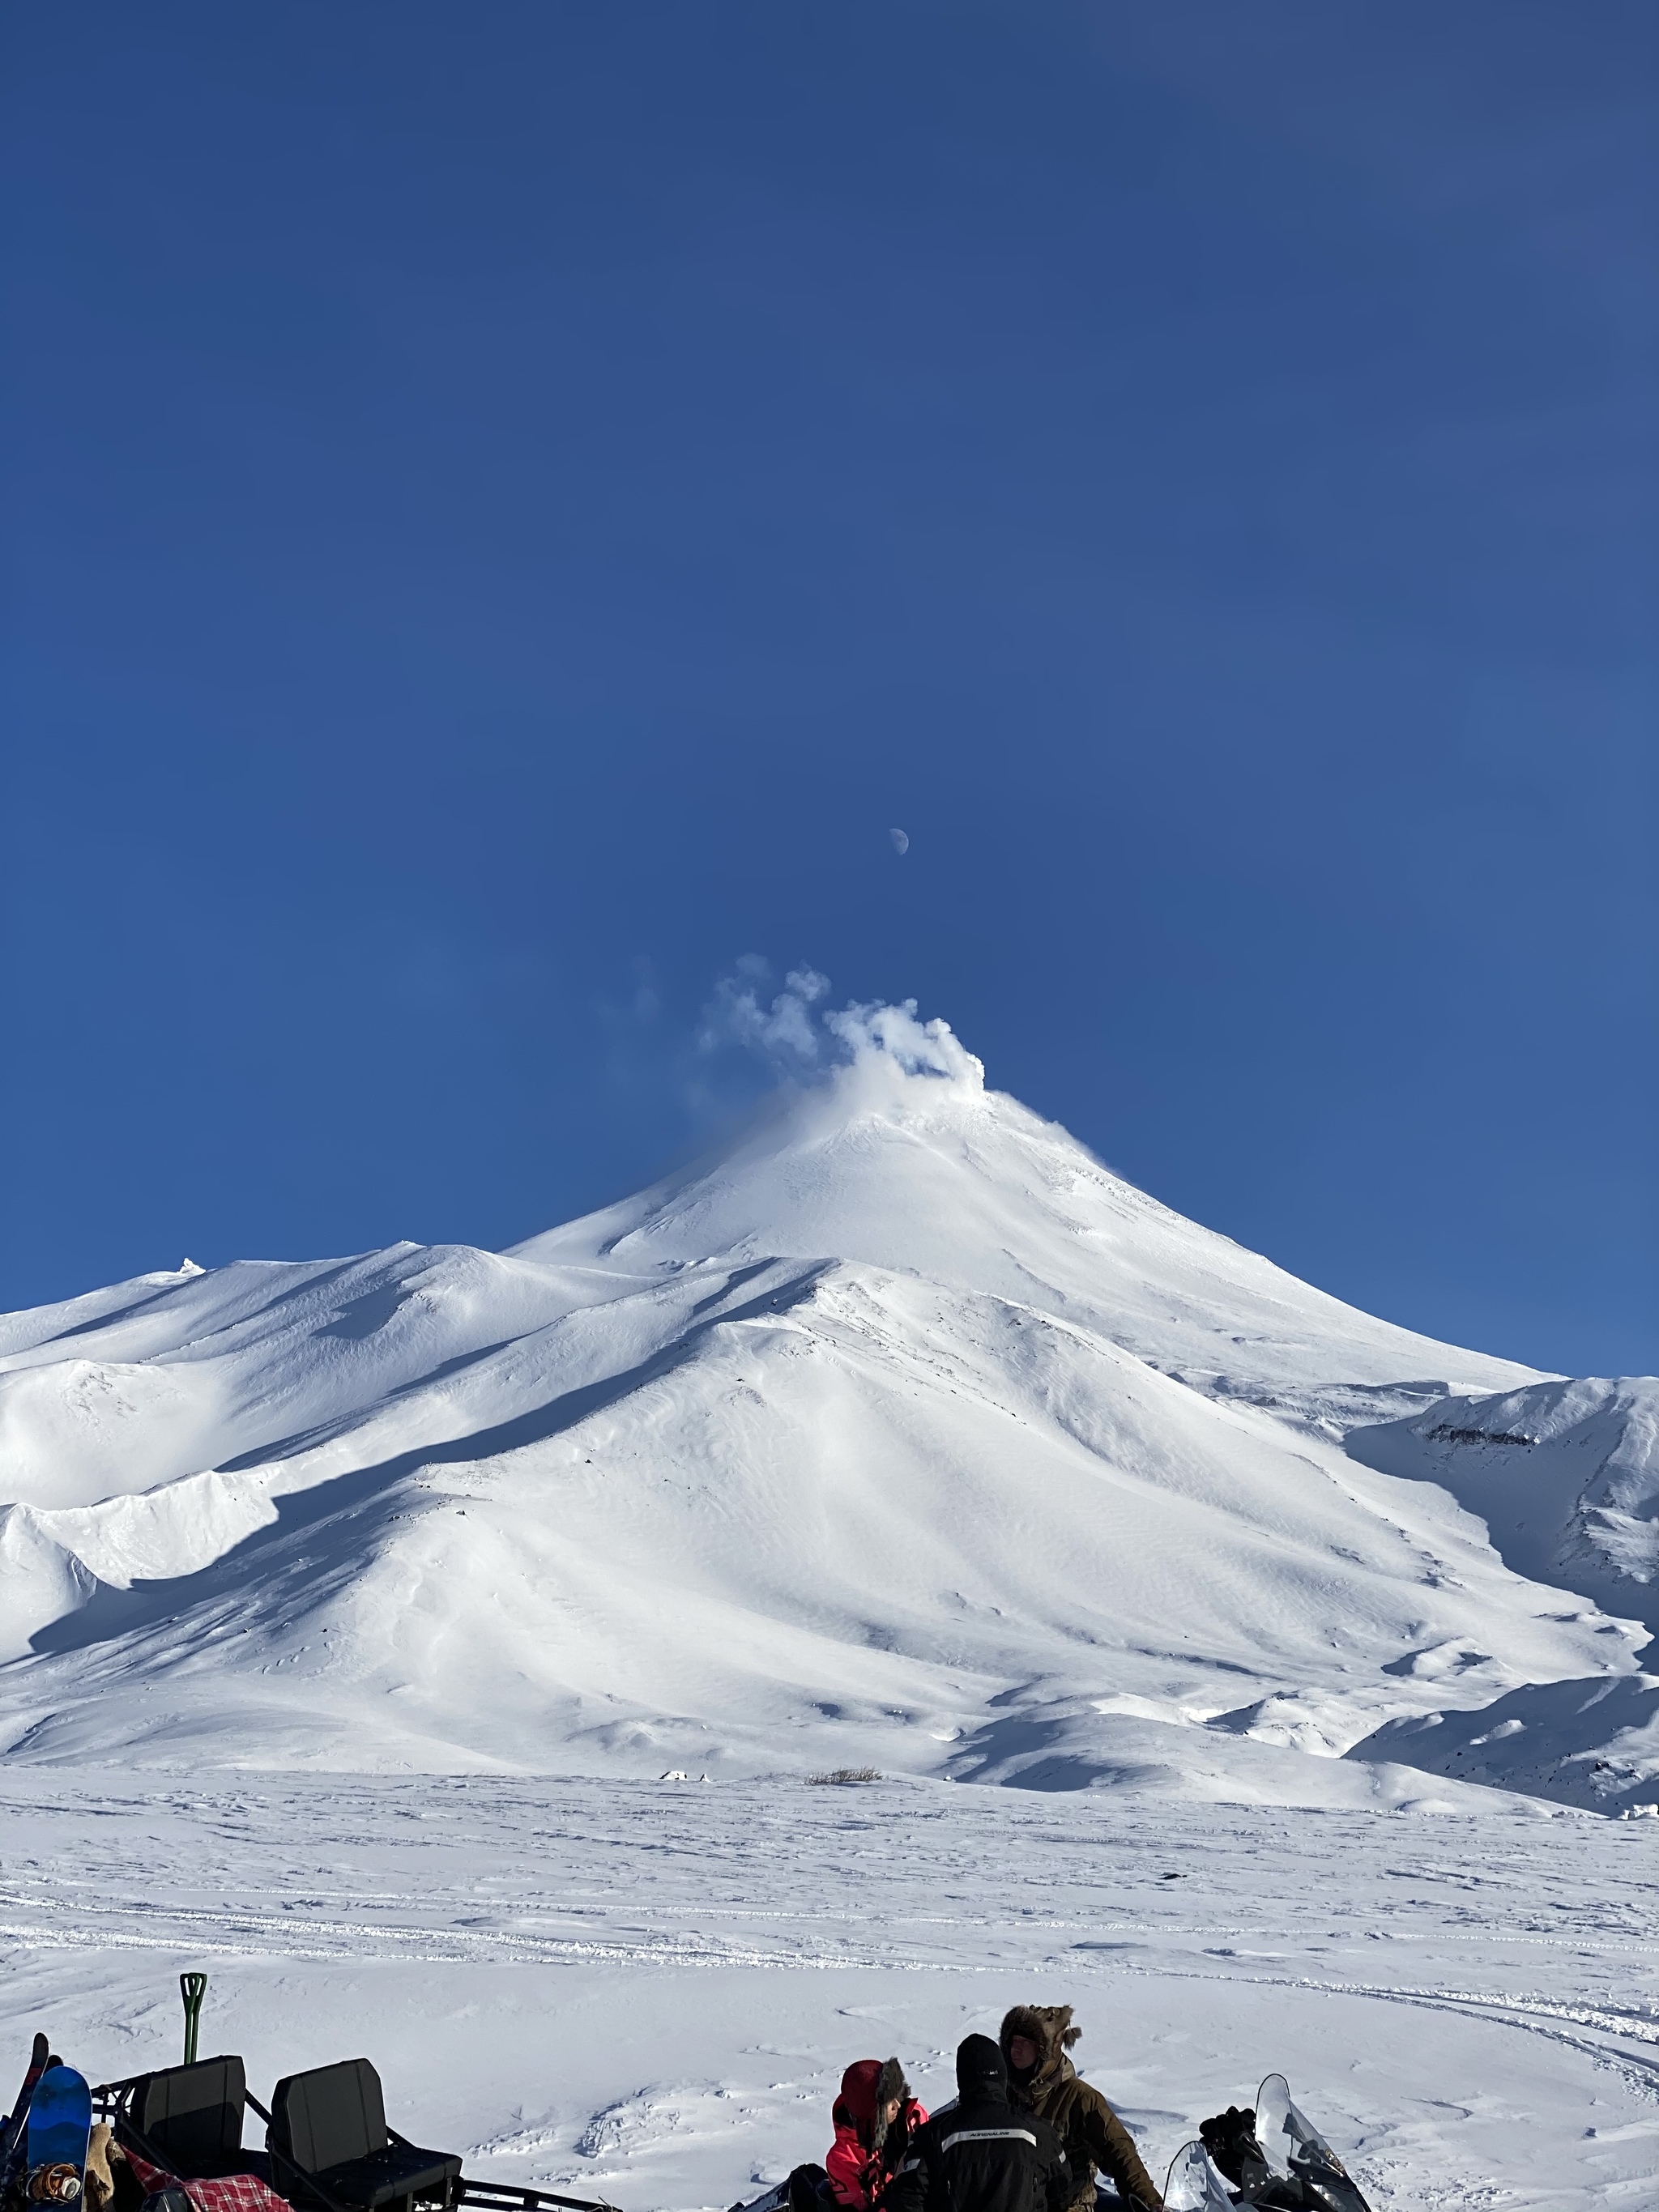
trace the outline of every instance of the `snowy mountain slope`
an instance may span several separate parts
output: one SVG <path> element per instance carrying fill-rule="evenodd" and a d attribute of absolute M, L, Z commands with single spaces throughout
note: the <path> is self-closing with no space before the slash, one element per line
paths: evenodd
<path fill-rule="evenodd" d="M 1659 1378 L 1541 1382 L 1498 1395 L 1447 1397 L 1422 1413 L 1393 1423 L 1356 1429 L 1346 1440 L 1350 1455 L 1375 1468 L 1413 1480 L 1437 1482 L 1486 1520 L 1504 1558 L 1522 1571 L 1644 1620 L 1650 1632 L 1659 1634 Z"/>
<path fill-rule="evenodd" d="M 1423 1787 L 1334 1757 L 1393 1717 L 1480 1705 L 1531 1684 L 1630 1674 L 1641 1632 L 1512 1571 L 1445 1489 L 1358 1464 L 1340 1446 L 1353 1423 L 1537 1382 L 1524 1369 L 1438 1345 L 1356 1312 L 1133 1191 L 1058 1129 L 994 1092 L 946 1030 L 895 1019 L 827 1082 L 789 1095 L 721 1158 L 505 1255 L 405 1245 L 351 1261 L 155 1278 L 6 1324 L 0 1338 L 0 1590 L 12 1656 L 0 1675 L 11 1756 L 323 1765 L 738 1772 L 839 1762 L 1062 1787 L 1112 1777 L 1200 1795 L 1346 1803 L 1389 1802 Z"/>
<path fill-rule="evenodd" d="M 803 1730 L 817 1759 L 846 1738 L 845 1755 L 976 1771 L 988 1710 L 1054 1718 L 1058 1700 L 1118 1700 L 1110 1719 L 1183 1726 L 1226 1713 L 1226 1733 L 1334 1752 L 1389 1713 L 1440 1703 L 1449 1680 L 1469 1699 L 1530 1680 L 1625 1662 L 1626 1640 L 1595 1617 L 1561 1619 L 1559 1598 L 1510 1576 L 1450 1501 L 1288 1445 L 1269 1415 L 1207 1401 L 1104 1341 L 1031 1313 L 861 1267 L 841 1267 L 744 1301 L 627 1369 L 630 1387 L 561 1390 L 547 1419 L 469 1426 L 454 1443 L 407 1447 L 383 1414 L 372 1467 L 268 1495 L 275 1522 L 189 1585 L 100 1595 L 46 1637 L 101 1709 L 37 1730 L 34 1747 L 106 1749 L 134 1730 L 134 1685 L 166 1699 L 166 1740 L 222 1732 L 228 1672 L 265 1718 L 234 1726 L 298 1742 L 309 1710 L 335 1714 L 330 1741 L 367 1707 L 461 1759 L 577 1767 L 613 1753 L 640 1764 L 768 1765 Z M 516 1382 L 571 1381 L 546 1344 L 515 1349 Z M 489 1362 L 450 1384 L 454 1409 L 489 1396 Z M 311 1453 L 331 1463 L 361 1430 Z"/>
<path fill-rule="evenodd" d="M 469 1248 L 400 1245 L 351 1261 L 299 1265 L 249 1261 L 119 1286 L 133 1295 L 52 1335 L 29 1314 L 0 1320 L 0 1461 L 6 1495 L 50 1506 L 82 1504 L 295 1443 L 323 1427 L 359 1417 L 393 1395 L 625 1290 L 615 1273 L 522 1264 Z"/>
<path fill-rule="evenodd" d="M 1547 1381 L 1499 1395 L 1448 1397 L 1413 1417 L 1350 1432 L 1346 1449 L 1360 1463 L 1408 1480 L 1437 1483 L 1488 1523 L 1493 1542 L 1512 1566 L 1659 1632 L 1659 1380 Z M 1478 1711 L 1395 1719 L 1354 1748 L 1355 1757 L 1406 1760 L 1438 1775 L 1496 1784 L 1596 1810 L 1613 1811 L 1659 1796 L 1659 1675 L 1637 1675 L 1521 1686 Z"/>

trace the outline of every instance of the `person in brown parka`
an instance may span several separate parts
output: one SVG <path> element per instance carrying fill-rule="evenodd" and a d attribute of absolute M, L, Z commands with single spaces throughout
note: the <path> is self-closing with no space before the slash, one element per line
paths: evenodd
<path fill-rule="evenodd" d="M 1096 2169 L 1099 2169 L 1127 2203 L 1150 2212 L 1162 2212 L 1162 2197 L 1144 2166 L 1130 2136 L 1103 2094 L 1079 2076 L 1066 2051 L 1081 2036 L 1069 2006 L 1020 2006 L 1012 2008 L 1003 2020 L 1000 2040 L 1008 2072 L 1011 2103 L 1036 2111 L 1058 2136 L 1078 2186 L 1069 2212 L 1094 2212 Z"/>

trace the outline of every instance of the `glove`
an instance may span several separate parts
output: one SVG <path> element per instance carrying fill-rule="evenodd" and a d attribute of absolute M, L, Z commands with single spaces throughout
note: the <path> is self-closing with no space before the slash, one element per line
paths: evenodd
<path fill-rule="evenodd" d="M 1207 2153 L 1224 2177 L 1237 2188 L 1247 2188 L 1267 2179 L 1270 2170 L 1255 2135 L 1255 2114 L 1253 2109 L 1230 2106 L 1224 2112 L 1200 2122 L 1200 2135 Z M 1255 2170 L 1247 2173 L 1247 2166 Z"/>

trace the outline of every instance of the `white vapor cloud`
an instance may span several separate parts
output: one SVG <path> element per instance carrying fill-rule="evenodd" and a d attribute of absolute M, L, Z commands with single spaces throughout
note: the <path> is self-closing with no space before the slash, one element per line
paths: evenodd
<path fill-rule="evenodd" d="M 761 997 L 773 971 L 763 956 L 746 953 L 736 962 L 734 974 L 719 980 L 712 1003 L 705 1010 L 698 1047 L 706 1054 L 729 1044 L 741 1045 L 788 1074 L 810 1071 L 821 1063 L 821 1044 L 813 1010 L 830 989 L 829 979 L 807 965 L 791 969 L 785 977 L 783 988 L 765 1006 Z"/>
<path fill-rule="evenodd" d="M 915 998 L 897 1003 L 852 1001 L 838 1011 L 823 1005 L 831 991 L 829 978 L 806 964 L 787 971 L 781 990 L 766 1000 L 774 972 L 763 957 L 750 953 L 737 960 L 732 975 L 721 978 L 704 1016 L 697 1043 L 705 1054 L 736 1044 L 757 1054 L 788 1081 L 828 1076 L 850 1069 L 952 1079 L 978 1089 L 983 1085 L 983 1065 L 961 1044 L 943 1019 L 921 1020 Z"/>

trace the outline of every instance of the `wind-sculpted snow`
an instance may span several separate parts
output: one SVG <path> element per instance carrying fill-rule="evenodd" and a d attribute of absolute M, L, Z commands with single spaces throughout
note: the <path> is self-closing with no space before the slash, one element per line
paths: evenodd
<path fill-rule="evenodd" d="M 1164 1796 L 1361 1807 L 1423 1799 L 1396 1767 L 1340 1757 L 1390 1722 L 1483 1707 L 1533 1686 L 1628 1679 L 1644 1635 L 1620 1602 L 1646 1528 L 1638 1476 L 1609 1477 L 1579 1520 L 1616 1566 L 1592 1592 L 1509 1523 L 1440 1470 L 1378 1456 L 1357 1428 L 1419 1452 L 1479 1398 L 1531 1409 L 1576 1389 L 1366 1317 L 1156 1203 L 981 1079 L 948 1030 L 852 1010 L 845 1067 L 781 1097 L 725 1155 L 504 1255 L 407 1244 L 345 1261 L 180 1270 L 0 1322 L 0 1622 L 9 1757 L 275 1766 L 744 1774 L 850 1764 L 1054 1790 L 1110 1783 Z"/>
<path fill-rule="evenodd" d="M 1524 1686 L 1474 1712 L 1439 1712 L 1392 1720 L 1353 1748 L 1353 1758 L 1369 1762 L 1400 1760 L 1449 1779 L 1498 1786 L 1601 1812 L 1659 1808 L 1659 1678 L 1644 1671 L 1630 1675 Z"/>
<path fill-rule="evenodd" d="M 1350 1455 L 1387 1473 L 1439 1483 L 1485 1519 L 1504 1557 L 1524 1571 L 1643 1618 L 1651 1632 L 1659 1633 L 1659 1379 L 1546 1381 L 1496 1395 L 1448 1398 L 1407 1419 L 1354 1431 L 1346 1442 Z"/>

